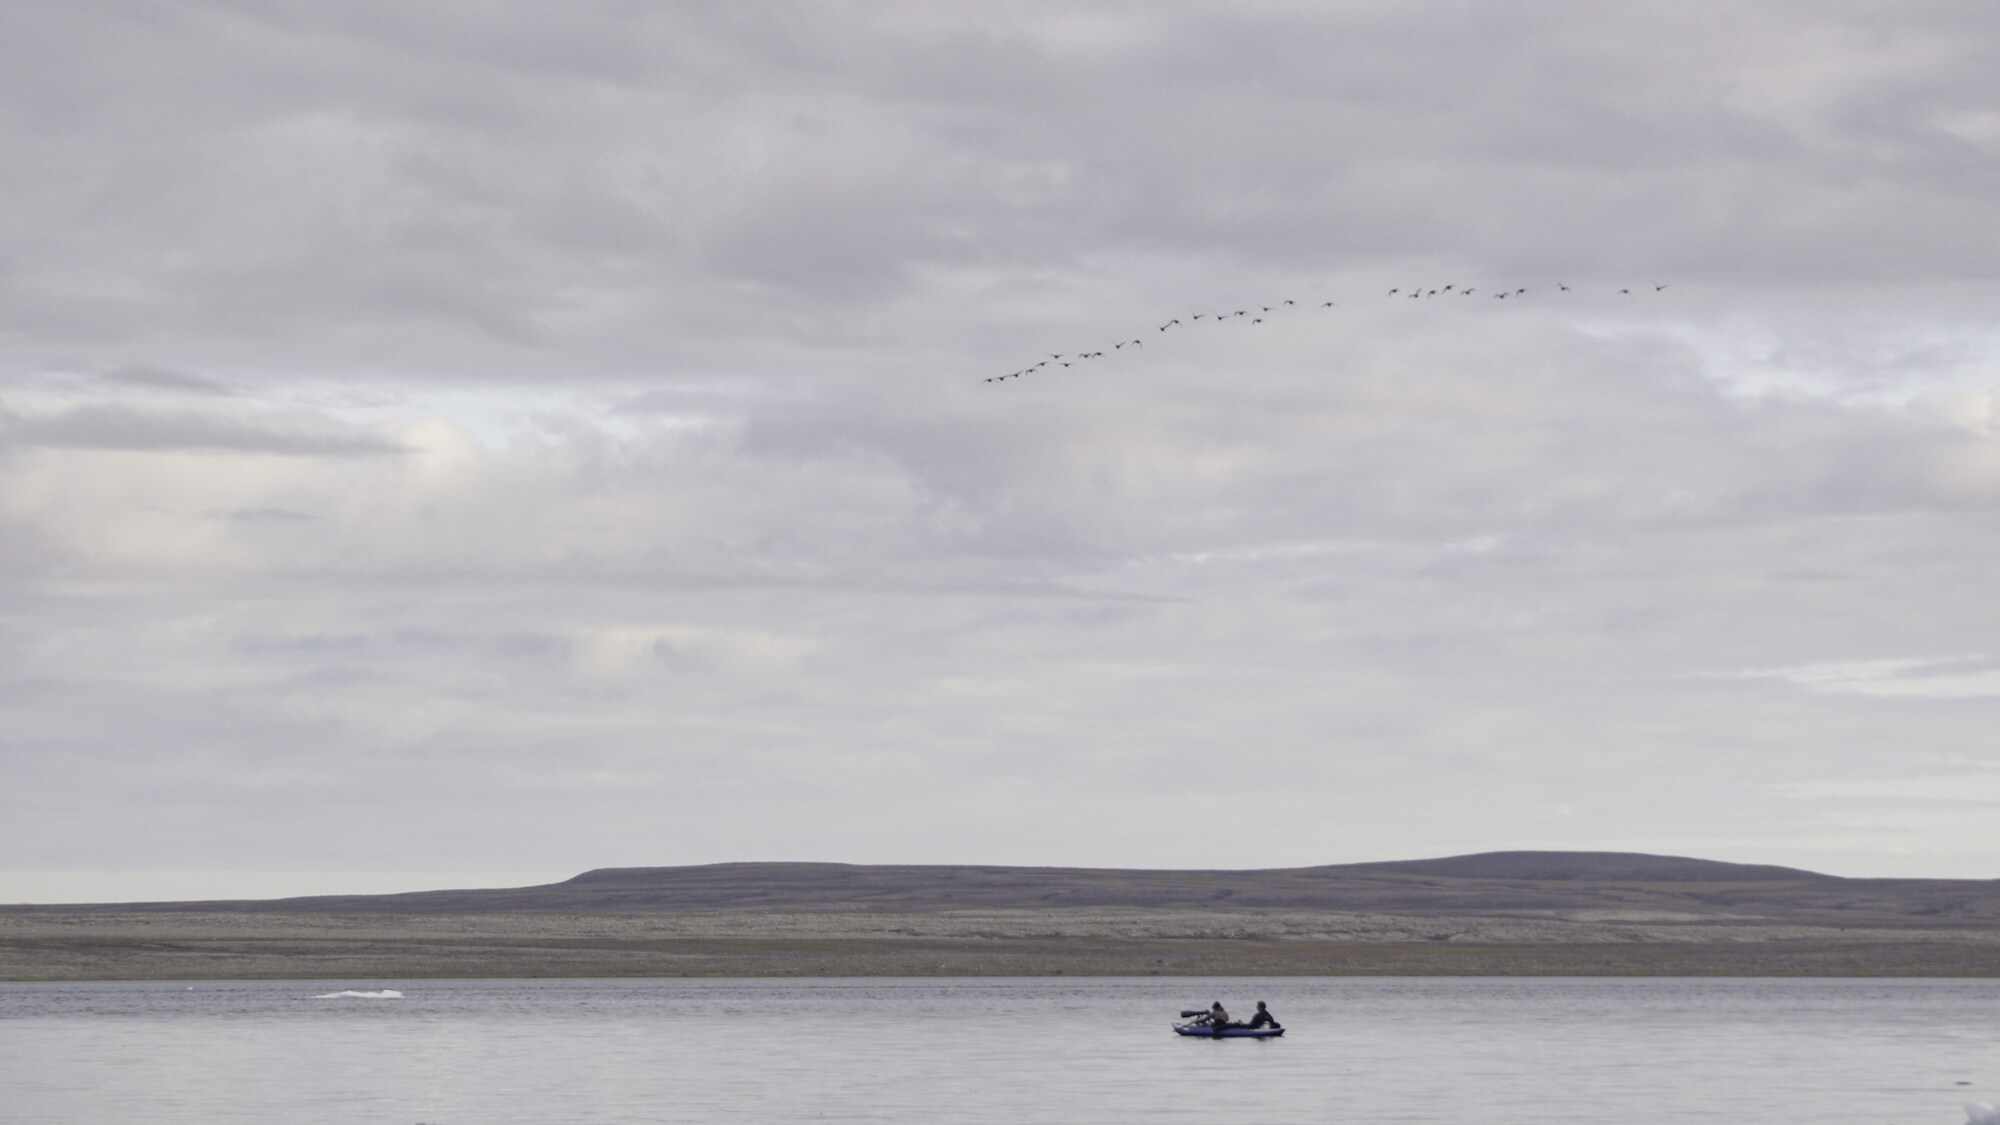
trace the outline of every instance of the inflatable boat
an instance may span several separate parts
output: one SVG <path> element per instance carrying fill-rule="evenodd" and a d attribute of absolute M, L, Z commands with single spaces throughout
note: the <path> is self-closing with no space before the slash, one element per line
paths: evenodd
<path fill-rule="evenodd" d="M 1204 1038 L 1274 1038 L 1284 1035 L 1284 1027 L 1274 1026 L 1254 1029 L 1246 1027 L 1226 1027 L 1219 1031 L 1204 1024 L 1190 1022 L 1172 1025 L 1175 1033 L 1182 1036 Z"/>

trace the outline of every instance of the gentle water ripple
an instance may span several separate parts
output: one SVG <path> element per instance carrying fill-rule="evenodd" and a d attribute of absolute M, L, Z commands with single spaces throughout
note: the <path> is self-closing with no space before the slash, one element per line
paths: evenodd
<path fill-rule="evenodd" d="M 0 1122 L 255 1122 L 461 1125 L 520 1122 L 1172 1122 L 1230 1118 L 1263 1122 L 1744 1123 L 1809 1120 L 1819 1125 L 1962 1125 L 1964 1101 L 2000 1101 L 2000 1059 L 1993 1027 L 2000 982 L 1425 979 L 1057 980 L 371 981 L 0 985 Z M 1175 1012 L 1219 998 L 1241 1013 L 1266 998 L 1289 1029 L 1282 1041 L 1184 1041 L 1167 1032 Z"/>

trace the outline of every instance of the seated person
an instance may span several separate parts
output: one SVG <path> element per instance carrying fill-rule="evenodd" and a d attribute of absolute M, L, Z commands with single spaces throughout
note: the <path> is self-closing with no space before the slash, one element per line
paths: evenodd
<path fill-rule="evenodd" d="M 1231 1026 L 1229 1016 L 1219 1000 L 1212 1005 L 1208 1013 L 1198 1018 L 1195 1022 L 1220 1030 Z"/>
<path fill-rule="evenodd" d="M 1264 1001 L 1257 1001 L 1255 1013 L 1247 1025 L 1251 1030 L 1267 1027 L 1281 1031 L 1282 1027 L 1268 1010 Z"/>

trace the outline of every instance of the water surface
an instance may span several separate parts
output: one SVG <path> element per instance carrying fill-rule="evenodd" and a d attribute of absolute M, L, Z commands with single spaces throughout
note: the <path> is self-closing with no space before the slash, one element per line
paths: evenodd
<path fill-rule="evenodd" d="M 1142 1122 L 1228 1119 L 1262 1122 L 1780 1122 L 1962 1125 L 1964 1101 L 2000 1101 L 2000 981 L 1399 979 L 765 980 L 323 981 L 0 985 L 0 1122 L 397 1122 L 404 1123 L 761 1121 L 898 1122 Z M 1289 1029 L 1282 1040 L 1185 1040 L 1168 1033 L 1175 1013 L 1219 999 L 1241 1017 L 1263 998 Z"/>

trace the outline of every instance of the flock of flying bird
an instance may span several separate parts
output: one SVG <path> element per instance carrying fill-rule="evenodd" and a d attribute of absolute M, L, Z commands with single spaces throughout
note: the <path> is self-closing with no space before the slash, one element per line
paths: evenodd
<path fill-rule="evenodd" d="M 1019 378 L 1039 371 L 1066 368 L 1105 356 L 1106 352 L 1100 349 L 1066 353 L 1045 353 L 1046 358 L 1015 371 L 983 378 L 985 383 L 994 383 Z M 1297 306 L 1297 301 L 1286 299 L 1272 305 L 1257 304 L 1245 309 L 1190 314 L 1186 323 L 1191 324 L 1205 320 L 1216 323 L 1240 318 L 1253 325 L 1264 323 L 1265 316 Z M 1390 288 L 1387 297 L 1406 299 L 1428 299 L 1442 297 L 1471 297 L 1483 291 L 1475 287 L 1447 284 L 1440 287 Z M 1529 295 L 1530 289 L 1521 287 L 1510 289 L 1502 288 L 1485 293 L 1492 299 L 1519 299 Z M 1111 345 L 1114 354 L 1125 349 L 1144 349 L 1145 336 L 1118 340 Z M 1155 333 L 1163 333 L 1183 325 L 1182 318 L 1173 318 L 1156 326 Z M 1613 295 L 1634 296 L 1634 288 L 1622 286 Z M 1317 306 L 1321 309 L 1338 308 L 1338 302 L 1324 301 Z M 1651 292 L 1657 293 L 1669 287 L 1666 283 L 1651 285 Z M 1570 285 L 1557 283 L 1557 292 L 1573 292 Z"/>

